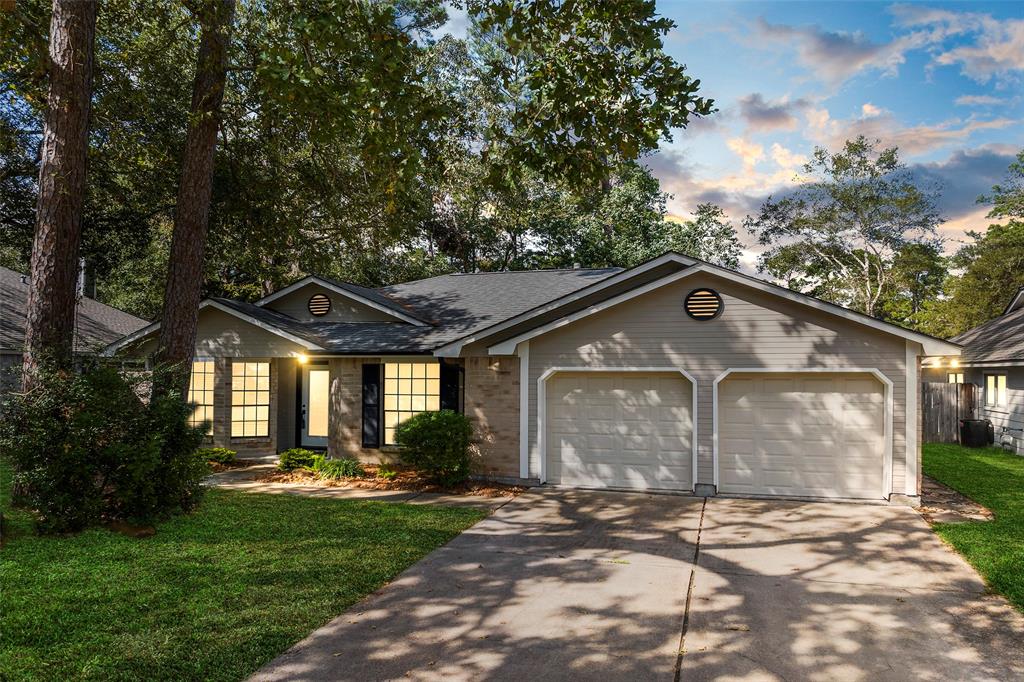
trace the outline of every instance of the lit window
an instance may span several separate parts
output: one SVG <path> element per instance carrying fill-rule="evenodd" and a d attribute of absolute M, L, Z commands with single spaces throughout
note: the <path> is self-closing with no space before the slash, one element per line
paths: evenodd
<path fill-rule="evenodd" d="M 213 428 L 213 414 L 215 373 L 213 361 L 193 361 L 188 394 L 188 402 L 194 404 L 195 408 L 188 420 L 189 425 L 197 427 L 208 421 L 206 435 L 212 434 Z"/>
<path fill-rule="evenodd" d="M 396 425 L 419 413 L 426 411 L 435 411 L 440 409 L 440 365 L 436 363 L 386 363 L 384 370 L 384 445 L 394 445 L 394 430 Z"/>
<path fill-rule="evenodd" d="M 948 383 L 953 384 L 964 384 L 964 377 L 963 373 L 947 373 Z"/>
<path fill-rule="evenodd" d="M 1006 383 L 1007 377 L 1004 373 L 997 375 L 986 375 L 985 404 L 988 407 L 1005 407 L 1007 404 L 1007 396 Z"/>
<path fill-rule="evenodd" d="M 270 375 L 270 362 L 242 362 L 232 363 L 232 416 L 231 437 L 265 437 L 269 435 Z"/>

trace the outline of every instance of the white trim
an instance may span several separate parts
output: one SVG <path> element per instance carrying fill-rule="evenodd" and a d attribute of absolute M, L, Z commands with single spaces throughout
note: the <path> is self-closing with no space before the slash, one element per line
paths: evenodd
<path fill-rule="evenodd" d="M 908 340 L 906 344 L 906 380 L 905 427 L 906 431 L 905 442 L 905 494 L 909 496 L 919 496 L 918 485 L 918 458 L 920 454 L 918 440 L 918 434 L 919 404 L 918 397 L 921 385 L 918 368 L 918 360 L 919 354 L 917 345 Z"/>
<path fill-rule="evenodd" d="M 520 361 L 519 385 L 520 391 L 519 414 L 519 436 L 520 478 L 525 479 L 529 478 L 529 351 L 529 341 L 520 345 L 517 351 Z"/>
<path fill-rule="evenodd" d="M 253 304 L 260 307 L 311 284 L 315 284 L 347 298 L 351 299 L 416 326 L 429 326 L 426 322 L 362 296 L 316 276 L 310 275 L 288 286 L 258 300 Z"/>
<path fill-rule="evenodd" d="M 493 355 L 507 355 L 512 353 L 516 344 L 535 337 L 574 321 L 593 314 L 652 290 L 698 273 L 704 273 L 715 276 L 777 296 L 895 336 L 921 343 L 926 353 L 930 355 L 961 355 L 961 345 L 934 338 L 881 321 L 862 314 L 803 295 L 764 281 L 709 264 L 701 263 L 654 281 L 646 285 L 599 303 L 506 340 L 490 346 L 487 351 Z M 488 330 L 487 335 L 493 334 Z"/>
<path fill-rule="evenodd" d="M 877 368 L 794 367 L 764 368 L 739 368 L 727 368 L 714 380 L 712 414 L 713 427 L 712 431 L 713 449 L 713 483 L 717 491 L 719 484 L 719 384 L 732 373 L 866 373 L 874 375 L 883 385 L 885 389 L 883 476 L 881 498 L 888 499 L 892 489 L 893 425 L 894 400 L 893 395 L 893 382 Z"/>
<path fill-rule="evenodd" d="M 698 436 L 698 386 L 696 378 L 686 370 L 678 367 L 643 367 L 627 366 L 619 367 L 557 366 L 546 369 L 537 380 L 537 427 L 539 462 L 540 469 L 539 478 L 541 483 L 547 482 L 547 464 L 545 434 L 546 400 L 546 382 L 553 375 L 560 372 L 587 372 L 620 373 L 634 372 L 643 373 L 679 373 L 691 383 L 692 391 L 692 405 L 691 409 L 692 431 L 691 436 L 692 442 L 691 473 L 692 485 L 695 490 L 697 483 Z"/>
<path fill-rule="evenodd" d="M 251 316 L 236 310 L 231 307 L 210 299 L 206 299 L 199 304 L 198 311 L 211 307 L 226 313 L 271 333 L 282 337 L 299 345 L 308 350 L 326 350 L 318 345 L 284 331 L 270 324 L 261 321 Z M 106 356 L 113 355 L 116 351 L 133 342 L 147 336 L 160 328 L 160 322 L 155 322 L 111 344 L 105 348 L 102 354 Z"/>
<path fill-rule="evenodd" d="M 1024 305 L 1024 287 L 1021 287 L 1017 292 L 1003 311 L 1002 316 L 1014 311 Z"/>
<path fill-rule="evenodd" d="M 667 263 L 674 262 L 686 267 L 696 264 L 695 260 L 677 253 L 670 252 L 630 269 L 624 270 L 534 309 L 525 312 L 486 328 L 466 337 L 447 344 L 437 349 L 434 354 L 443 357 L 458 357 L 465 345 L 493 335 L 531 318 L 554 310 L 561 306 L 590 295 Z"/>

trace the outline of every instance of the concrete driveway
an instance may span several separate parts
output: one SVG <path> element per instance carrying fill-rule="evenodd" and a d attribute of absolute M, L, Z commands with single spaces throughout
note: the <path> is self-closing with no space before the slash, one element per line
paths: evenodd
<path fill-rule="evenodd" d="M 257 672 L 255 680 L 507 679 L 694 680 L 882 680 L 1014 679 L 1024 677 L 1024 619 L 1002 599 L 986 595 L 978 575 L 931 532 L 916 511 L 900 507 L 683 497 L 538 489 L 519 497 Z"/>

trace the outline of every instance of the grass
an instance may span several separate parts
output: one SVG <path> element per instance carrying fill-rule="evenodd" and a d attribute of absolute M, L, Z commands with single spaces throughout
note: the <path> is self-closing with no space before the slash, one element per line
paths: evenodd
<path fill-rule="evenodd" d="M 994 521 L 957 524 L 936 524 L 936 532 L 958 550 L 979 572 L 993 590 L 1004 595 L 1020 610 L 1024 612 L 1024 457 L 1015 456 L 997 448 L 972 449 L 949 444 L 925 444 L 923 455 L 924 473 L 955 489 L 990 509 L 995 515 Z"/>
<path fill-rule="evenodd" d="M 7 540 L 0 553 L 0 680 L 47 679 L 126 680 L 236 680 L 241 679 L 484 516 L 483 512 L 467 509 L 253 494 L 211 490 L 197 512 L 161 523 L 154 538 L 132 539 L 98 528 L 68 537 L 33 536 L 29 516 L 6 508 L 10 476 L 0 462 L 0 507 L 7 516 Z"/>

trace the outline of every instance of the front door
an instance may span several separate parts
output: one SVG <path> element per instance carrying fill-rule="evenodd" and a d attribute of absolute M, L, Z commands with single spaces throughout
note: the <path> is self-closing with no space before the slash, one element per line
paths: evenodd
<path fill-rule="evenodd" d="M 326 365 L 303 365 L 302 370 L 302 401 L 300 414 L 301 422 L 301 443 L 302 447 L 326 448 L 328 443 L 330 373 Z"/>

